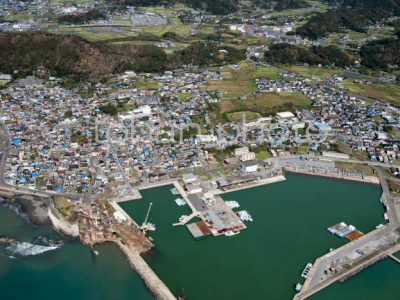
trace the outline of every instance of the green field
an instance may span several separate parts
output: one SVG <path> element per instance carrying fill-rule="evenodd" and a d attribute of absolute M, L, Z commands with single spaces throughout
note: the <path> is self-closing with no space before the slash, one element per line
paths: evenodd
<path fill-rule="evenodd" d="M 344 84 L 350 92 L 357 94 L 361 96 L 367 97 L 394 104 L 400 104 L 400 85 L 396 84 L 371 84 L 367 85 L 363 84 L 363 85 L 349 81 L 345 81 Z"/>
<path fill-rule="evenodd" d="M 299 66 L 285 66 L 284 68 L 289 71 L 293 72 L 301 76 L 311 78 L 318 78 L 323 79 L 323 78 L 327 79 L 332 78 L 333 75 L 338 75 L 343 76 L 345 72 L 339 69 L 321 67 Z"/>
<path fill-rule="evenodd" d="M 3 86 L 5 85 L 10 81 L 6 80 L 0 80 L 0 86 Z"/>
<path fill-rule="evenodd" d="M 243 68 L 240 70 L 233 70 L 227 67 L 221 70 L 220 69 L 223 79 L 224 80 L 211 81 L 206 89 L 209 91 L 221 91 L 223 99 L 236 99 L 242 96 L 248 95 L 258 90 L 255 81 L 256 78 L 265 78 L 273 80 L 280 79 L 279 74 L 284 71 L 274 66 L 266 67 L 257 67 L 251 63 L 244 62 L 240 64 Z"/>
<path fill-rule="evenodd" d="M 228 113 L 245 111 L 249 111 L 256 112 L 263 115 L 272 114 L 284 110 L 290 110 L 306 108 L 311 105 L 311 100 L 302 94 L 300 93 L 263 93 L 259 96 L 251 96 L 244 100 L 226 100 L 219 103 L 220 113 Z"/>
<path fill-rule="evenodd" d="M 134 83 L 134 87 L 142 89 L 153 90 L 157 90 L 158 88 L 158 82 L 154 81 L 144 80 L 139 80 Z"/>
<path fill-rule="evenodd" d="M 134 37 L 138 35 L 137 33 L 127 31 L 127 28 L 119 28 L 123 31 L 118 32 L 118 28 L 114 28 L 114 31 L 110 28 L 84 27 L 86 28 L 61 28 L 60 33 L 78 35 L 90 41 L 96 42 L 99 41 L 99 42 L 108 40 L 128 38 L 129 37 Z"/>
<path fill-rule="evenodd" d="M 228 115 L 229 119 L 233 122 L 241 122 L 243 121 L 247 122 L 249 121 L 253 121 L 261 117 L 261 116 L 259 113 L 250 111 L 240 111 L 242 112 L 238 112 L 230 113 Z"/>
<path fill-rule="evenodd" d="M 341 162 L 337 162 L 339 161 L 335 162 L 335 167 L 339 170 L 344 171 L 342 172 L 358 173 L 362 173 L 367 176 L 373 176 L 374 174 L 374 170 L 370 167 L 369 166 L 355 163 Z"/>

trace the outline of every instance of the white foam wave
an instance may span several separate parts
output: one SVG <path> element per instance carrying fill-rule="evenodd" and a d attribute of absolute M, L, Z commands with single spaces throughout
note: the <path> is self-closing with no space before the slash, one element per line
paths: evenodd
<path fill-rule="evenodd" d="M 41 254 L 46 252 L 55 250 L 59 248 L 61 246 L 47 246 L 37 245 L 26 242 L 19 242 L 7 247 L 7 251 L 8 250 L 13 253 L 22 256 L 33 256 Z"/>

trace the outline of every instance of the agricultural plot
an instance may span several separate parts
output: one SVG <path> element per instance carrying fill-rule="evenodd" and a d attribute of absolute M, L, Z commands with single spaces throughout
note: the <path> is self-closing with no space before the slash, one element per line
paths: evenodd
<path fill-rule="evenodd" d="M 348 90 L 353 93 L 358 94 L 361 96 L 367 97 L 394 104 L 400 104 L 400 85 L 396 84 L 370 84 L 368 85 L 364 84 L 360 84 L 349 81 L 345 81 L 344 85 L 345 85 Z"/>

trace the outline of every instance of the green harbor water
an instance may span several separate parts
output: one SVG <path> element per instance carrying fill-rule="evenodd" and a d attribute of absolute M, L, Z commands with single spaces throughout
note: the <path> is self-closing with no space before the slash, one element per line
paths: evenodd
<path fill-rule="evenodd" d="M 143 200 L 126 202 L 121 205 L 140 224 L 143 220 L 149 203 L 153 202 L 150 221 L 156 224 L 157 230 L 152 234 L 157 248 L 144 258 L 176 295 L 183 288 L 189 300 L 206 299 L 291 299 L 294 295 L 294 285 L 300 281 L 300 274 L 306 263 L 312 262 L 331 248 L 337 248 L 347 242 L 330 234 L 325 228 L 343 221 L 352 224 L 365 233 L 373 230 L 375 226 L 383 222 L 383 207 L 379 201 L 381 191 L 379 186 L 315 177 L 287 174 L 287 181 L 226 194 L 222 195 L 225 200 L 237 200 L 241 206 L 238 210 L 244 209 L 249 211 L 254 220 L 241 234 L 230 237 L 210 237 L 196 242 L 185 227 L 172 227 L 171 224 L 177 222 L 180 215 L 189 213 L 189 207 L 178 207 L 173 200 L 177 197 L 170 193 L 171 186 L 142 191 Z M 314 299 L 333 299 L 338 291 L 351 295 L 358 290 L 364 277 L 342 285 L 334 286 Z M 391 261 L 378 266 L 378 270 L 391 268 Z M 364 299 L 377 299 L 364 292 Z M 368 272 L 374 274 L 375 268 Z M 369 287 L 362 287 L 367 291 Z"/>
<path fill-rule="evenodd" d="M 188 207 L 178 207 L 173 200 L 177 197 L 170 193 L 171 186 L 142 191 L 144 199 L 121 204 L 140 224 L 144 219 L 149 203 L 154 202 L 150 218 L 157 226 L 157 231 L 152 234 L 157 247 L 144 258 L 176 295 L 183 288 L 189 300 L 260 299 L 291 299 L 294 294 L 294 284 L 300 280 L 300 273 L 307 262 L 312 262 L 331 247 L 338 247 L 347 242 L 333 236 L 326 231 L 326 227 L 344 221 L 354 225 L 364 232 L 368 232 L 383 221 L 383 208 L 379 202 L 380 190 L 379 186 L 289 174 L 286 182 L 264 186 L 223 195 L 224 199 L 238 201 L 243 209 L 248 210 L 254 220 L 241 234 L 231 237 L 209 238 L 196 242 L 184 227 L 171 227 L 181 215 L 189 212 Z M 28 224 L 9 209 L 0 207 L 0 234 L 14 237 L 21 241 L 29 242 L 40 234 L 55 239 L 64 239 L 65 243 L 60 249 L 29 257 L 8 258 L 10 254 L 2 247 L 0 251 L 0 281 L 1 299 L 45 299 L 79 299 L 141 300 L 154 299 L 136 273 L 131 269 L 122 253 L 112 245 L 104 245 L 97 248 L 101 255 L 93 256 L 89 250 L 74 240 L 64 238 L 47 228 L 37 228 Z M 317 300 L 346 299 L 384 300 L 398 299 L 400 271 L 400 266 L 389 259 L 375 265 L 342 284 L 335 284 L 312 298 Z"/>

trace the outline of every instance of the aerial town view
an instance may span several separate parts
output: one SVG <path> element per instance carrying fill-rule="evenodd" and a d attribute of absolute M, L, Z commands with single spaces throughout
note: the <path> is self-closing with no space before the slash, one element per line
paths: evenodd
<path fill-rule="evenodd" d="M 0 299 L 159 300 L 337 299 L 398 300 L 400 271 L 400 0 L 0 0 Z"/>

